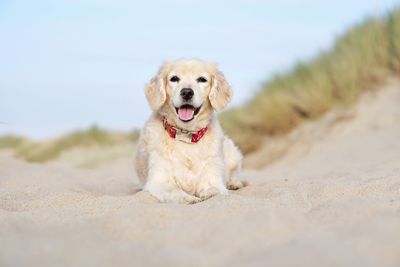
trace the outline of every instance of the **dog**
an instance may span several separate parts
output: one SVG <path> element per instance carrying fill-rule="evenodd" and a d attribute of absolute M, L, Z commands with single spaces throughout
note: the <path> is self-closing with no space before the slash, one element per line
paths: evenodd
<path fill-rule="evenodd" d="M 142 130 L 138 141 L 135 159 L 135 168 L 143 190 L 148 192 L 162 202 L 184 203 L 191 204 L 204 200 L 218 194 L 227 195 L 229 190 L 236 190 L 247 185 L 247 183 L 234 179 L 241 167 L 243 156 L 232 140 L 225 135 L 216 117 L 215 113 L 224 109 L 231 99 L 232 91 L 222 72 L 217 69 L 216 65 L 198 60 L 179 60 L 172 62 L 165 62 L 161 67 L 158 72 L 145 87 L 145 95 L 153 113 Z"/>

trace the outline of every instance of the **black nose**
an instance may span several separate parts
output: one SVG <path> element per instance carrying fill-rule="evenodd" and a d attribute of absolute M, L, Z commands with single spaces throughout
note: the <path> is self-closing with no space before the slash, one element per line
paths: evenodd
<path fill-rule="evenodd" d="M 186 100 L 186 101 L 191 99 L 193 97 L 194 93 L 194 91 L 190 88 L 183 88 L 180 92 L 181 97 L 185 100 Z"/>

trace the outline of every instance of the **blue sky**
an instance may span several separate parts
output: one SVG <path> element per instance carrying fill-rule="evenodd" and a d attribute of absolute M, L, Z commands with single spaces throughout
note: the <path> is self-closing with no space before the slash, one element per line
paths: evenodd
<path fill-rule="evenodd" d="M 143 86 L 152 76 L 163 61 L 181 58 L 199 58 L 218 63 L 235 90 L 233 105 L 239 105 L 252 96 L 262 82 L 274 74 L 289 69 L 296 61 L 308 59 L 331 46 L 336 38 L 369 15 L 380 15 L 397 5 L 399 1 L 385 0 L 325 1 L 290 1 L 226 0 L 216 1 L 206 0 L 202 1 L 180 0 L 158 1 L 97 0 L 67 1 L 14 1 L 0 0 L 0 134 L 15 133 L 35 138 L 53 137 L 73 130 L 85 128 L 95 123 L 111 130 L 127 130 L 141 126 L 150 113 L 143 94 Z"/>

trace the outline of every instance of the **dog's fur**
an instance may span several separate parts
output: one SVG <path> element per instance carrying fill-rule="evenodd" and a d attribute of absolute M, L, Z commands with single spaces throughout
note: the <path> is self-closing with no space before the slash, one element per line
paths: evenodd
<path fill-rule="evenodd" d="M 180 60 L 178 61 L 164 63 L 157 74 L 145 87 L 145 95 L 151 107 L 154 112 L 145 125 L 139 139 L 135 161 L 135 165 L 138 176 L 143 186 L 143 190 L 147 191 L 162 202 L 195 203 L 217 194 L 228 195 L 228 189 L 238 189 L 245 186 L 245 182 L 235 181 L 234 177 L 241 166 L 242 156 L 239 150 L 229 138 L 224 134 L 214 113 L 223 109 L 231 99 L 232 91 L 224 76 L 215 65 L 197 60 Z M 163 116 L 176 128 L 183 129 L 193 132 L 208 126 L 207 132 L 198 143 L 187 143 L 171 138 L 164 128 L 162 121 Z M 196 107 L 201 107 L 199 113 L 189 122 L 182 121 L 177 114 L 176 108 L 184 101 L 180 95 L 181 88 L 192 88 L 194 93 L 191 103 Z M 172 76 L 180 77 L 180 82 L 170 82 Z M 198 82 L 198 77 L 204 77 L 206 81 Z"/>

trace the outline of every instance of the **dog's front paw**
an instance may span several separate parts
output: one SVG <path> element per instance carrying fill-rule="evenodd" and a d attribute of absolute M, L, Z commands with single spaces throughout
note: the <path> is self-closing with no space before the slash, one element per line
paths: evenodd
<path fill-rule="evenodd" d="M 155 197 L 161 202 L 168 203 L 188 204 L 194 204 L 200 202 L 201 200 L 200 198 L 192 195 L 190 195 L 182 191 L 176 190 L 177 191 L 159 193 L 157 194 L 150 193 Z"/>
<path fill-rule="evenodd" d="M 188 194 L 184 196 L 180 199 L 179 199 L 177 203 L 184 204 L 194 204 L 202 201 L 202 199 L 195 196 L 193 196 Z"/>
<path fill-rule="evenodd" d="M 249 185 L 249 183 L 245 181 L 229 180 L 231 181 L 228 181 L 226 185 L 229 190 L 237 190 L 244 187 Z"/>
<path fill-rule="evenodd" d="M 210 187 L 202 190 L 198 193 L 198 197 L 202 200 L 205 200 L 210 198 L 216 195 L 221 194 L 226 195 L 228 194 L 226 190 L 221 190 L 216 187 Z"/>

